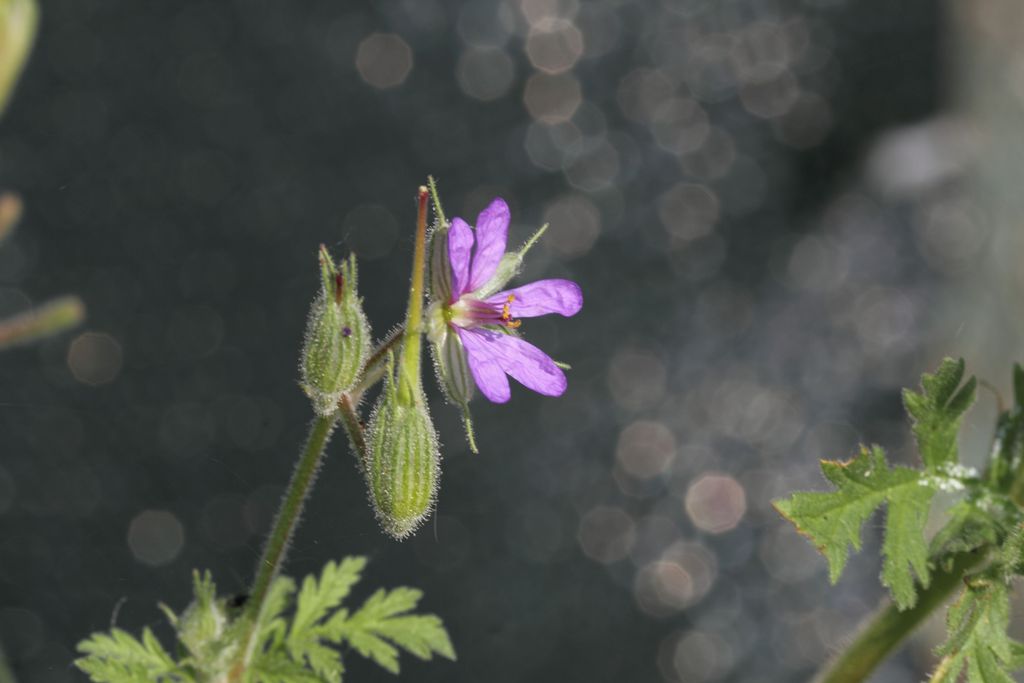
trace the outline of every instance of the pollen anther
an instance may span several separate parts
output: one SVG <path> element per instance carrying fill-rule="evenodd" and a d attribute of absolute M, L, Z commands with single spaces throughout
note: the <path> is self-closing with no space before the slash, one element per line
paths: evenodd
<path fill-rule="evenodd" d="M 515 301 L 515 295 L 509 294 L 507 298 L 507 302 L 502 306 L 502 311 L 501 320 L 508 327 L 512 329 L 518 328 L 521 324 L 521 320 L 511 318 L 510 304 Z"/>

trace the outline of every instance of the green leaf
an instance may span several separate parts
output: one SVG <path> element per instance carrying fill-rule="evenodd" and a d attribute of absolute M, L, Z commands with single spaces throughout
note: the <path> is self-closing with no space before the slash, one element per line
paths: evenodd
<path fill-rule="evenodd" d="M 972 377 L 961 387 L 964 371 L 964 360 L 943 359 L 935 375 L 924 374 L 922 378 L 922 393 L 917 393 L 909 389 L 903 391 L 903 402 L 911 417 L 912 427 L 923 462 L 930 468 L 936 468 L 957 463 L 957 437 L 962 416 L 974 401 L 976 380 Z"/>
<path fill-rule="evenodd" d="M 79 643 L 76 649 L 87 656 L 74 661 L 75 665 L 98 683 L 150 683 L 154 681 L 189 681 L 193 679 L 179 671 L 177 665 L 148 628 L 144 629 L 141 642 L 125 631 L 115 628 L 109 633 L 95 633 L 88 639 Z"/>
<path fill-rule="evenodd" d="M 284 652 L 275 652 L 259 658 L 250 665 L 250 677 L 256 683 L 322 683 L 323 679 L 299 663 L 290 658 Z"/>
<path fill-rule="evenodd" d="M 360 654 L 371 659 L 383 668 L 393 673 L 399 673 L 397 646 L 424 660 L 430 660 L 434 653 L 455 661 L 456 656 L 448 635 L 440 619 L 434 615 L 416 615 L 408 614 L 418 603 L 423 594 L 418 590 L 406 587 L 400 587 L 390 591 L 378 590 L 364 604 L 360 610 L 350 616 L 344 611 L 340 612 L 325 625 L 325 631 L 336 641 L 346 641 Z"/>
<path fill-rule="evenodd" d="M 282 615 L 289 605 L 292 595 L 295 591 L 295 583 L 291 578 L 282 576 L 277 578 L 270 587 L 261 613 L 258 626 L 260 634 L 258 642 L 262 647 L 273 647 L 282 642 L 287 633 L 287 621 Z"/>
<path fill-rule="evenodd" d="M 987 577 L 975 577 L 964 581 L 967 585 L 960 599 L 950 607 L 947 615 L 948 639 L 936 652 L 943 657 L 930 679 L 931 683 L 956 683 L 966 664 L 967 683 L 1014 683 L 1009 673 L 1020 661 L 1021 645 L 1008 638 L 1006 631 L 1009 621 L 1008 586 L 1001 576 Z"/>
<path fill-rule="evenodd" d="M 859 455 L 847 462 L 822 461 L 821 466 L 826 478 L 838 488 L 832 492 L 797 493 L 787 500 L 775 501 L 775 508 L 814 543 L 829 562 L 831 582 L 836 583 L 846 563 L 851 545 L 857 551 L 861 546 L 861 527 L 882 503 L 888 504 L 882 552 L 884 556 L 882 583 L 889 587 L 898 608 L 907 609 L 916 603 L 915 574 L 923 587 L 929 584 L 928 551 L 923 532 L 936 486 L 934 478 L 904 467 L 889 467 L 881 447 L 863 447 Z"/>
<path fill-rule="evenodd" d="M 933 558 L 945 558 L 951 563 L 955 555 L 998 544 L 1003 532 L 999 524 L 989 511 L 980 509 L 975 500 L 969 499 L 960 501 L 948 510 L 949 520 L 931 540 L 929 554 Z"/>
<path fill-rule="evenodd" d="M 321 642 L 325 637 L 321 623 L 341 602 L 359 580 L 367 560 L 361 557 L 345 558 L 341 563 L 329 562 L 322 571 L 319 581 L 313 576 L 306 577 L 298 596 L 296 611 L 285 642 L 288 652 L 295 661 L 307 663 L 319 676 L 333 683 L 339 681 L 344 668 L 337 651 Z"/>

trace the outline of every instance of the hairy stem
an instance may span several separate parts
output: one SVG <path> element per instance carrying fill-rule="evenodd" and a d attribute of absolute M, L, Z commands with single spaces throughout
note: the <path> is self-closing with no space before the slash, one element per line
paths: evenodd
<path fill-rule="evenodd" d="M 955 555 L 949 571 L 938 569 L 933 573 L 929 587 L 920 591 L 917 604 L 912 608 L 900 612 L 888 599 L 863 625 L 853 641 L 823 668 L 814 679 L 813 683 L 858 683 L 866 680 L 882 661 L 917 627 L 935 610 L 945 603 L 947 599 L 962 582 L 966 573 L 984 560 L 987 554 L 982 551 Z"/>
<path fill-rule="evenodd" d="M 251 588 L 244 616 L 246 625 L 239 653 L 239 658 L 229 675 L 229 680 L 236 681 L 241 679 L 252 653 L 260 614 L 263 609 L 271 584 L 280 572 L 306 500 L 312 488 L 326 447 L 337 420 L 337 412 L 329 416 L 317 416 L 312 423 L 305 445 L 288 486 L 257 567 L 257 573 Z"/>
<path fill-rule="evenodd" d="M 393 350 L 404 338 L 405 326 L 399 326 L 392 331 L 377 347 L 371 354 L 364 367 L 361 380 L 354 389 L 348 392 L 347 398 L 351 404 L 358 404 L 363 394 L 383 378 L 386 366 L 387 351 Z"/>
<path fill-rule="evenodd" d="M 421 392 L 421 374 L 420 369 L 424 287 L 426 238 L 426 221 L 428 198 L 428 191 L 426 187 L 420 186 L 418 194 L 418 206 L 413 264 L 403 344 L 398 367 L 398 393 L 399 401 L 410 406 Z"/>
<path fill-rule="evenodd" d="M 369 456 L 361 419 L 353 399 L 349 394 L 343 394 L 338 405 L 338 412 L 352 447 L 356 454 L 360 468 L 365 472 L 366 465 Z"/>

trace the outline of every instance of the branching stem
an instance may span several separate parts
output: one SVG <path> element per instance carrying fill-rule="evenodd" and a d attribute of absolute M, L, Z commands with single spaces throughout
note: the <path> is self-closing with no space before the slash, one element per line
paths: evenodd
<path fill-rule="evenodd" d="M 920 591 L 917 604 L 912 608 L 900 612 L 889 598 L 864 624 L 852 642 L 823 668 L 814 679 L 813 683 L 860 683 L 866 680 L 882 661 L 917 627 L 934 611 L 943 605 L 956 588 L 962 585 L 965 574 L 984 560 L 987 554 L 981 550 L 973 553 L 964 553 L 956 555 L 949 570 L 936 570 L 932 576 L 929 587 Z"/>

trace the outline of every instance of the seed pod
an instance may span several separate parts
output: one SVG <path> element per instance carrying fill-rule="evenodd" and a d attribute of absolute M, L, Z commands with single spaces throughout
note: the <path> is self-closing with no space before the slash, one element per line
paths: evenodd
<path fill-rule="evenodd" d="M 360 374 L 370 352 L 370 330 L 357 289 L 357 270 L 354 256 L 341 263 L 340 269 L 336 268 L 325 248 L 321 246 L 320 255 L 322 282 L 322 290 L 311 307 L 301 365 L 302 383 L 318 414 L 329 415 L 333 413 L 342 394 L 352 388 L 360 378 Z"/>
<path fill-rule="evenodd" d="M 421 388 L 411 401 L 400 400 L 395 384 L 393 369 L 389 366 L 385 386 L 372 416 L 368 430 L 368 459 L 365 467 L 370 499 L 377 517 L 385 531 L 396 539 L 401 540 L 411 534 L 430 514 L 435 500 L 440 473 L 440 454 L 438 441 Z"/>

